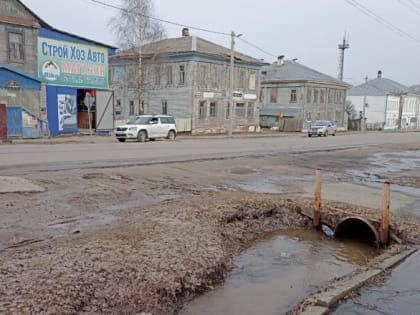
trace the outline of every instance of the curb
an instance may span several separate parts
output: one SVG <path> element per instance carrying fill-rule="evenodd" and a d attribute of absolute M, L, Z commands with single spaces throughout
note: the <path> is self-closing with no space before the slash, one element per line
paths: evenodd
<path fill-rule="evenodd" d="M 328 313 L 329 309 L 337 304 L 341 300 L 351 293 L 359 289 L 373 278 L 384 273 L 385 271 L 395 267 L 413 254 L 418 251 L 418 248 L 413 248 L 404 251 L 396 255 L 386 259 L 374 268 L 360 273 L 343 283 L 333 288 L 331 288 L 315 296 L 316 300 L 315 305 L 309 307 L 300 315 L 322 315 Z"/>

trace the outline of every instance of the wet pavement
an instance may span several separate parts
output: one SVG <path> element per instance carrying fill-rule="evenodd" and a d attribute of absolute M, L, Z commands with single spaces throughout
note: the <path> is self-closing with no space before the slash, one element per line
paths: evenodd
<path fill-rule="evenodd" d="M 185 315 L 201 314 L 226 315 L 284 314 L 298 302 L 306 296 L 314 292 L 334 278 L 342 276 L 362 265 L 376 254 L 374 250 L 366 245 L 349 242 L 345 243 L 327 240 L 323 234 L 310 230 L 295 230 L 281 232 L 261 242 L 254 244 L 242 254 L 235 259 L 235 267 L 223 286 L 216 288 L 212 291 L 192 301 L 180 314 Z"/>
<path fill-rule="evenodd" d="M 418 271 L 420 270 L 420 253 L 417 252 L 394 270 L 391 276 L 383 285 L 366 289 L 362 291 L 360 296 L 339 306 L 333 314 L 338 315 L 352 315 L 356 314 L 371 315 L 392 315 L 396 314 L 413 315 L 419 314 L 420 310 L 420 276 Z"/>

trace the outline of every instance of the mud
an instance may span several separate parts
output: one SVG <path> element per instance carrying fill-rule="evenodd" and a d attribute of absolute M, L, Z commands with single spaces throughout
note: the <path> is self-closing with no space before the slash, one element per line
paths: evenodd
<path fill-rule="evenodd" d="M 316 152 L 256 158 L 125 167 L 117 168 L 60 170 L 44 172 L 20 170 L 20 176 L 44 188 L 45 192 L 28 194 L 10 193 L 0 195 L 0 313 L 16 314 L 29 313 L 49 313 L 72 314 L 76 313 L 135 314 L 145 312 L 164 314 L 176 312 L 187 301 L 220 283 L 233 267 L 233 258 L 244 249 L 250 240 L 257 240 L 268 232 L 286 228 L 307 226 L 309 220 L 301 216 L 300 211 L 311 206 L 311 197 L 313 193 L 314 170 L 321 166 L 324 170 L 323 204 L 333 212 L 338 208 L 356 214 L 378 217 L 382 204 L 381 188 L 358 182 L 349 170 L 356 170 L 366 179 L 368 173 L 381 180 L 389 176 L 402 187 L 417 189 L 418 163 L 413 168 L 403 167 L 393 174 L 389 169 L 383 173 L 376 173 L 377 166 L 372 158 L 377 154 L 393 154 L 392 161 L 397 161 L 398 153 L 418 148 L 414 146 L 372 147 L 361 150 L 337 150 L 333 152 Z M 416 243 L 420 234 L 418 219 L 400 214 L 419 204 L 418 196 L 405 192 L 393 192 L 391 222 L 404 242 Z M 13 171 L 2 169 L 0 175 L 9 175 Z"/>

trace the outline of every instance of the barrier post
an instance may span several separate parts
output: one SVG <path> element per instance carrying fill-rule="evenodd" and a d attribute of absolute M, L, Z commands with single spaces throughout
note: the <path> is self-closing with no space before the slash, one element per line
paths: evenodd
<path fill-rule="evenodd" d="M 390 183 L 391 182 L 387 181 L 384 184 L 384 192 L 383 207 L 381 223 L 380 238 L 381 244 L 385 247 L 388 243 L 389 232 L 390 214 Z"/>
<path fill-rule="evenodd" d="M 316 173 L 315 194 L 314 207 L 313 224 L 315 228 L 319 228 L 320 226 L 320 217 L 321 201 L 322 181 L 322 170 L 317 168 Z"/>

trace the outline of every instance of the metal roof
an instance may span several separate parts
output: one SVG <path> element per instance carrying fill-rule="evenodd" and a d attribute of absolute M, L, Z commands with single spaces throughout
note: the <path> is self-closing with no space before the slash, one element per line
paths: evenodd
<path fill-rule="evenodd" d="M 0 69 L 4 69 L 17 74 L 21 76 L 25 77 L 29 79 L 40 83 L 41 81 L 37 78 L 36 77 L 21 71 L 13 68 L 9 66 L 4 64 L 0 64 Z"/>
<path fill-rule="evenodd" d="M 322 83 L 339 85 L 344 86 L 351 86 L 343 81 L 339 80 L 303 65 L 297 62 L 288 60 L 284 60 L 283 64 L 276 63 L 271 65 L 265 66 L 261 70 L 263 75 L 262 82 L 281 81 L 302 81 Z"/>
<path fill-rule="evenodd" d="M 385 78 L 379 77 L 374 79 L 360 85 L 354 87 L 349 90 L 347 94 L 349 96 L 377 96 L 396 95 L 406 93 L 408 89 L 407 87 L 395 81 Z"/>
<path fill-rule="evenodd" d="M 414 85 L 408 88 L 408 93 L 413 94 L 420 95 L 420 85 Z"/>
<path fill-rule="evenodd" d="M 193 52 L 206 55 L 229 60 L 231 55 L 231 50 L 225 47 L 195 36 L 185 36 L 181 37 L 164 39 L 142 46 L 142 54 L 146 57 L 165 55 L 189 53 Z M 236 51 L 234 55 L 235 59 L 235 62 L 241 62 L 259 65 L 267 64 L 260 60 Z M 132 58 L 138 54 L 138 48 L 132 48 L 116 53 L 118 54 L 112 58 Z"/>
<path fill-rule="evenodd" d="M 298 108 L 285 107 L 273 106 L 267 106 L 260 109 L 260 116 L 275 116 L 277 117 L 282 112 L 285 117 L 294 117 L 298 115 L 302 110 Z"/>

